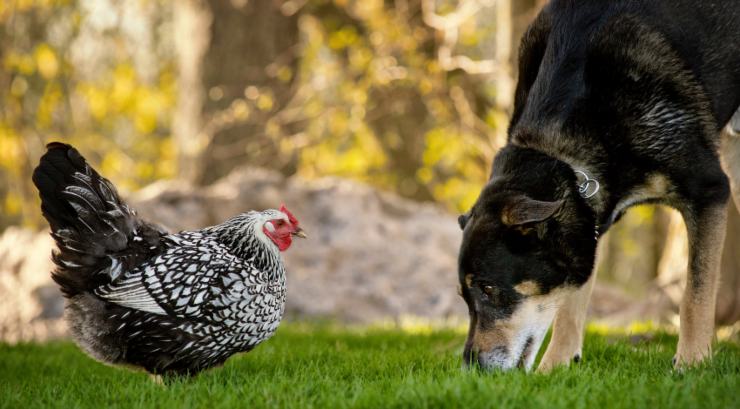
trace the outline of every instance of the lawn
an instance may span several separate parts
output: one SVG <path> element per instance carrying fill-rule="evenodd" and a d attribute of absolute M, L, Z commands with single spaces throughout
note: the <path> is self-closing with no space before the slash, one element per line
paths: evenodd
<path fill-rule="evenodd" d="M 465 334 L 460 330 L 345 329 L 331 325 L 289 324 L 282 326 L 276 336 L 250 353 L 230 359 L 224 367 L 206 372 L 192 380 L 176 380 L 167 386 L 156 385 L 143 373 L 104 366 L 88 358 L 70 342 L 57 342 L 46 344 L 0 345 L 0 408 L 106 408 L 129 407 L 162 408 L 356 407 L 379 408 L 401 407 L 586 408 L 737 408 L 740 388 L 740 345 L 723 341 L 716 348 L 716 355 L 711 364 L 680 373 L 672 370 L 670 363 L 675 347 L 675 336 L 659 332 L 644 336 L 614 336 L 591 330 L 587 337 L 583 362 L 568 369 L 561 368 L 548 375 L 528 374 L 521 371 L 506 373 L 484 373 L 461 370 L 460 354 Z"/>

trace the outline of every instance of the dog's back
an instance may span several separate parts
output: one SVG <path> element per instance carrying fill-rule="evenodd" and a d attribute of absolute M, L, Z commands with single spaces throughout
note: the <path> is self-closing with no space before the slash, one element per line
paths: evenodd
<path fill-rule="evenodd" d="M 687 63 L 712 100 L 712 106 L 718 123 L 723 125 L 727 123 L 740 104 L 740 1 L 734 0 L 706 1 L 678 0 L 625 1 L 625 10 L 635 13 L 663 34 L 682 59 Z"/>
<path fill-rule="evenodd" d="M 588 54 L 593 52 L 618 54 L 627 53 L 647 64 L 653 63 L 655 70 L 665 69 L 659 59 L 651 60 L 659 50 L 648 47 L 634 47 L 628 42 L 642 33 L 619 33 L 613 31 L 625 24 L 634 24 L 654 37 L 652 41 L 665 43 L 677 58 L 670 68 L 687 69 L 703 88 L 702 93 L 708 97 L 715 123 L 720 128 L 728 122 L 740 104 L 740 1 L 730 0 L 697 3 L 691 0 L 657 0 L 645 1 L 623 0 L 554 0 L 547 5 L 522 41 L 522 58 L 515 110 L 511 125 L 515 125 L 522 113 L 525 101 L 519 98 L 523 92 L 536 95 L 539 100 L 530 108 L 533 112 L 530 118 L 540 121 L 549 115 L 563 117 L 589 90 L 582 86 L 590 84 L 583 77 L 588 66 Z M 606 42 L 609 37 L 614 37 L 611 43 Z"/>

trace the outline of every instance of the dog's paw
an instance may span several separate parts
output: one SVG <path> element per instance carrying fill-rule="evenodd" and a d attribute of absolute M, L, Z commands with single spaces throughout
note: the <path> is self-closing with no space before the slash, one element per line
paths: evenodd
<path fill-rule="evenodd" d="M 683 370 L 687 368 L 693 367 L 711 359 L 711 352 L 707 351 L 705 354 L 695 349 L 694 353 L 686 353 L 678 352 L 672 359 L 672 365 L 674 369 L 679 370 Z"/>
<path fill-rule="evenodd" d="M 579 363 L 581 360 L 581 356 L 579 352 L 571 357 L 563 357 L 559 359 L 550 359 L 546 356 L 544 356 L 537 369 L 537 373 L 547 373 L 557 367 L 562 366 L 569 367 L 572 361 L 574 363 Z"/>

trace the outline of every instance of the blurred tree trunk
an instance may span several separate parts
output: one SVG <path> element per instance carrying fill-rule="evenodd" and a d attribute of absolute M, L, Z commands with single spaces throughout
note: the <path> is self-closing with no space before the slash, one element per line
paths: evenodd
<path fill-rule="evenodd" d="M 182 0 L 174 5 L 174 23 L 178 68 L 178 86 L 179 90 L 177 108 L 173 124 L 174 139 L 178 155 L 177 162 L 179 177 L 192 182 L 202 170 L 202 154 L 209 141 L 209 137 L 203 133 L 204 118 L 203 113 L 206 92 L 203 88 L 202 74 L 203 70 L 203 58 L 207 50 L 210 40 L 210 27 L 213 17 L 204 1 L 194 0 Z"/>
<path fill-rule="evenodd" d="M 721 325 L 732 324 L 740 319 L 740 255 L 737 251 L 740 247 L 740 214 L 731 201 L 728 211 L 727 229 L 721 264 L 720 284 L 718 294 L 715 321 Z M 669 227 L 669 232 L 658 270 L 657 283 L 673 304 L 673 309 L 677 312 L 683 293 L 686 281 L 686 274 L 688 259 L 688 244 L 685 226 L 679 212 L 672 212 Z"/>
<path fill-rule="evenodd" d="M 495 25 L 496 45 L 494 59 L 498 68 L 495 72 L 493 78 L 496 88 L 496 95 L 494 104 L 497 109 L 508 114 L 512 112 L 515 87 L 518 79 L 518 61 L 521 38 L 542 7 L 546 4 L 548 0 L 500 0 L 495 3 Z M 499 134 L 496 136 L 501 147 L 505 144 L 507 127 L 503 126 L 498 129 Z"/>
<path fill-rule="evenodd" d="M 234 167 L 246 162 L 256 166 L 265 166 L 282 170 L 292 164 L 277 161 L 281 129 L 270 121 L 274 114 L 287 104 L 294 94 L 293 84 L 299 60 L 295 54 L 299 40 L 298 19 L 300 9 L 290 1 L 258 0 L 183 0 L 175 3 L 175 26 L 179 71 L 179 99 L 174 128 L 179 158 L 180 175 L 184 178 L 199 183 L 208 183 L 224 175 Z"/>
<path fill-rule="evenodd" d="M 601 238 L 601 254 L 599 258 L 598 277 L 603 280 L 616 283 L 630 293 L 641 297 L 646 296 L 649 291 L 649 286 L 655 279 L 664 249 L 669 227 L 670 210 L 662 207 L 646 206 L 638 206 L 627 211 L 620 221 L 610 228 L 609 232 Z"/>
<path fill-rule="evenodd" d="M 740 251 L 740 212 L 731 202 L 729 207 L 727 233 L 722 258 L 720 284 L 718 299 L 716 321 L 720 324 L 732 324 L 740 319 Z"/>
<path fill-rule="evenodd" d="M 510 63 L 513 68 L 513 76 L 515 80 L 518 72 L 518 63 L 519 47 L 521 38 L 528 27 L 542 8 L 547 2 L 547 0 L 508 0 L 507 2 L 499 1 L 499 3 L 510 3 L 509 10 L 509 19 L 502 18 L 509 21 L 510 29 L 511 33 L 508 37 L 511 43 L 510 47 L 511 51 L 510 56 Z"/>

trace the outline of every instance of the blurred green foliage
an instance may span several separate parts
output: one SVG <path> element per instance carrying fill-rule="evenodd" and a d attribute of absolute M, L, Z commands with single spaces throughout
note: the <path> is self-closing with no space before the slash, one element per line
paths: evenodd
<path fill-rule="evenodd" d="M 351 2 L 333 1 L 333 12 L 317 6 L 310 8 L 302 26 L 306 45 L 300 68 L 300 76 L 311 83 L 322 82 L 326 92 L 315 93 L 306 106 L 309 116 L 313 110 L 317 115 L 306 130 L 305 146 L 299 158 L 298 173 L 308 177 L 332 174 L 359 179 L 416 199 L 439 201 L 451 209 L 462 210 L 470 208 L 485 180 L 497 137 L 505 125 L 503 112 L 490 103 L 495 92 L 489 75 L 470 75 L 461 70 L 451 71 L 442 69 L 437 58 L 437 33 L 422 21 L 418 2 L 407 2 L 407 10 L 388 6 L 388 2 L 376 1 Z M 477 31 L 472 17 L 464 38 L 475 48 Z M 289 142 L 286 149 L 295 149 Z"/>
<path fill-rule="evenodd" d="M 115 25 L 94 31 L 88 22 L 93 11 L 72 0 L 29 0 L 4 2 L 0 6 L 0 200 L 4 212 L 0 220 L 0 229 L 10 224 L 36 225 L 39 221 L 38 206 L 30 175 L 47 141 L 63 140 L 79 146 L 99 167 L 101 172 L 113 179 L 123 189 L 133 189 L 158 179 L 175 176 L 174 160 L 170 130 L 176 96 L 174 66 L 171 58 L 160 61 L 151 78 L 142 78 L 130 60 L 135 47 Z M 87 55 L 92 39 L 105 51 L 105 59 L 96 60 Z"/>
<path fill-rule="evenodd" d="M 250 139 L 278 146 L 266 161 L 248 148 L 240 148 L 239 163 L 254 163 L 311 178 L 334 174 L 359 180 L 420 200 L 435 200 L 456 211 L 468 208 L 477 196 L 506 123 L 506 114 L 490 102 L 495 92 L 490 76 L 442 69 L 437 58 L 439 33 L 424 23 L 419 0 L 396 3 L 377 0 L 314 0 L 298 6 L 300 36 L 294 61 L 267 67 L 276 87 L 290 83 L 295 94 L 291 103 L 281 103 L 269 85 L 244 84 L 243 98 L 232 100 L 221 116 L 240 122 L 257 122 L 259 132 Z M 0 229 L 11 224 L 40 225 L 36 195 L 29 178 L 46 142 L 60 139 L 79 146 L 85 155 L 124 191 L 136 189 L 158 179 L 178 176 L 178 140 L 172 136 L 177 104 L 177 57 L 172 28 L 174 2 L 151 0 L 130 1 L 21 0 L 0 4 L 0 186 Z M 484 54 L 479 46 L 493 36 L 491 25 L 476 25 L 474 15 L 460 27 L 459 50 L 478 58 Z M 453 11 L 457 2 L 439 1 L 436 12 Z M 210 99 L 221 99 L 223 92 L 217 87 L 204 91 Z M 290 136 L 280 128 L 285 122 L 292 123 Z M 274 7 L 275 2 L 257 2 L 257 7 Z M 292 167 L 280 166 L 290 157 Z"/>

